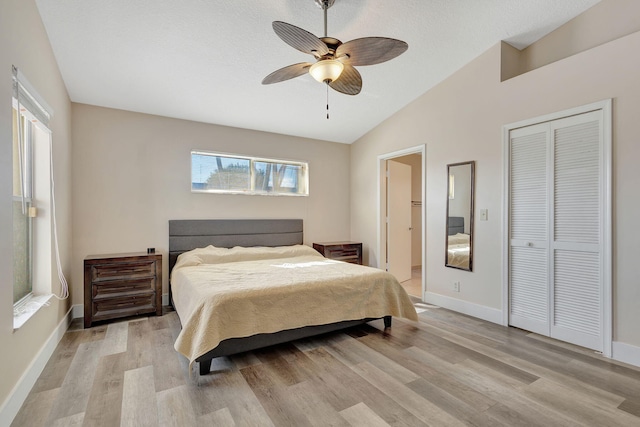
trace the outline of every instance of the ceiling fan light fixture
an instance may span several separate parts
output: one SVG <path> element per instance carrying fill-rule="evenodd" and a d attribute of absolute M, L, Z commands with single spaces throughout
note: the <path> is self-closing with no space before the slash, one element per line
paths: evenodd
<path fill-rule="evenodd" d="M 305 62 L 287 66 L 273 72 L 263 79 L 262 84 L 270 84 L 284 81 L 304 75 L 308 71 L 319 83 L 326 83 L 328 88 L 347 95 L 356 95 L 360 93 L 362 88 L 362 77 L 355 66 L 361 66 L 379 64 L 390 60 L 405 52 L 408 48 L 408 43 L 387 37 L 363 37 L 343 43 L 338 39 L 327 35 L 327 10 L 334 4 L 335 0 L 313 0 L 324 11 L 324 37 L 318 37 L 303 29 L 281 21 L 273 21 L 272 26 L 277 36 L 290 46 L 306 54 L 311 54 L 315 59 L 315 63 Z"/>
<path fill-rule="evenodd" d="M 328 82 L 332 82 L 338 79 L 344 69 L 344 64 L 337 60 L 333 59 L 325 59 L 319 61 L 315 63 L 310 67 L 309 72 L 317 81 L 323 83 Z"/>

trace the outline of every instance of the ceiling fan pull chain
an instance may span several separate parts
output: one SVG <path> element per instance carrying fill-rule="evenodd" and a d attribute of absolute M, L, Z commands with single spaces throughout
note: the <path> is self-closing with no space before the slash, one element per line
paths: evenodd
<path fill-rule="evenodd" d="M 326 111 L 327 109 L 327 115 L 326 117 L 328 121 L 329 117 L 329 84 L 330 83 L 326 82 L 327 92 L 326 96 L 327 98 Z"/>

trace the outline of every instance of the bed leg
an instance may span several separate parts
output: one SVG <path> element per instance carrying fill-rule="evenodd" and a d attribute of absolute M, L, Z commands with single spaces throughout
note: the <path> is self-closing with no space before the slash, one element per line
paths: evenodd
<path fill-rule="evenodd" d="M 392 321 L 392 316 L 384 316 L 384 327 L 387 328 L 391 327 Z"/>
<path fill-rule="evenodd" d="M 199 373 L 200 375 L 204 375 L 209 374 L 211 369 L 212 359 L 208 359 L 210 360 L 203 360 L 199 362 Z"/>

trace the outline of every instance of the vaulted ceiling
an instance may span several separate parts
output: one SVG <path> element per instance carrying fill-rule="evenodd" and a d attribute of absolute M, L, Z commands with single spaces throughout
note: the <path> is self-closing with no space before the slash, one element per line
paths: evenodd
<path fill-rule="evenodd" d="M 354 97 L 329 90 L 330 120 L 326 119 L 327 88 L 308 75 L 272 85 L 261 85 L 262 78 L 285 65 L 308 61 L 313 62 L 313 58 L 285 44 L 272 30 L 272 21 L 283 21 L 302 28 L 318 36 L 323 36 L 323 13 L 313 0 L 256 1 L 252 0 L 215 1 L 194 0 L 36 0 L 57 61 L 72 101 L 82 103 L 197 121 L 345 143 L 351 143 L 503 39 L 521 50 L 598 2 L 594 0 L 339 0 L 328 10 L 328 35 L 345 41 L 368 36 L 384 36 L 406 41 L 410 48 L 399 57 L 382 64 L 358 67 L 363 79 L 362 92 Z"/>

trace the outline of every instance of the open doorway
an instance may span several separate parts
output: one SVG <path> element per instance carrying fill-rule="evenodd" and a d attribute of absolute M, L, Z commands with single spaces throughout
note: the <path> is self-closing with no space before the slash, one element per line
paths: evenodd
<path fill-rule="evenodd" d="M 426 185 L 425 180 L 426 175 L 425 170 L 424 145 L 379 156 L 379 209 L 378 214 L 379 222 L 378 243 L 383 267 L 395 276 L 409 294 L 422 300 L 425 292 L 425 231 L 425 207 L 423 203 Z"/>

